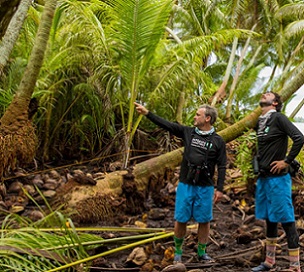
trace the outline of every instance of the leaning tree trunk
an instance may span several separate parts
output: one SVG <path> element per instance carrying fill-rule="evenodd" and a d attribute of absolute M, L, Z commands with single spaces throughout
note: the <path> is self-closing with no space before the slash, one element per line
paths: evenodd
<path fill-rule="evenodd" d="M 5 33 L 8 26 L 21 0 L 0 0 L 0 41 L 1 39 Z"/>
<path fill-rule="evenodd" d="M 233 64 L 235 58 L 238 41 L 238 38 L 234 38 L 232 50 L 230 54 L 229 62 L 228 63 L 223 81 L 219 88 L 215 94 L 212 98 L 211 105 L 214 106 L 219 102 L 225 98 L 226 94 L 226 89 L 230 76 Z"/>
<path fill-rule="evenodd" d="M 3 69 L 6 65 L 13 48 L 18 37 L 24 21 L 25 20 L 30 6 L 32 2 L 32 0 L 21 0 L 21 1 L 17 10 L 15 14 L 11 20 L 3 38 L 1 42 L 0 43 L 0 76 L 1 76 Z"/>
<path fill-rule="evenodd" d="M 29 117 L 29 105 L 41 67 L 43 63 L 44 55 L 46 49 L 51 28 L 54 14 L 56 8 L 57 0 L 50 0 L 46 2 L 37 33 L 34 45 L 30 56 L 29 61 L 18 89 L 11 103 L 2 117 L 0 121 L 0 177 L 3 178 L 3 174 L 10 168 L 15 168 L 16 163 L 25 164 L 33 160 L 35 154 L 38 141 L 31 121 Z"/>
<path fill-rule="evenodd" d="M 96 186 L 76 186 L 73 184 L 68 183 L 59 189 L 59 196 L 58 200 L 65 205 L 66 211 L 72 212 L 70 211 L 76 212 L 78 216 L 77 218 L 90 218 L 91 221 L 103 219 L 107 216 L 107 205 L 111 205 L 107 201 L 107 197 L 114 195 L 119 195 L 122 191 L 123 177 L 128 171 L 120 171 L 107 174 L 104 179 L 97 180 Z M 164 177 L 167 170 L 169 169 L 173 169 L 180 164 L 183 152 L 183 148 L 181 148 L 138 164 L 134 168 L 133 172 L 138 190 L 145 191 L 148 187 L 151 180 L 155 177 L 160 178 Z M 219 132 L 226 142 L 230 142 L 240 136 L 246 131 L 254 127 L 262 110 L 258 107 L 251 113 L 240 121 Z M 281 95 L 284 102 L 304 84 L 304 70 L 302 66 L 298 66 L 298 74 L 281 90 Z"/>
<path fill-rule="evenodd" d="M 289 118 L 293 119 L 301 109 L 304 105 L 304 97 L 302 100 L 296 107 L 290 115 Z"/>

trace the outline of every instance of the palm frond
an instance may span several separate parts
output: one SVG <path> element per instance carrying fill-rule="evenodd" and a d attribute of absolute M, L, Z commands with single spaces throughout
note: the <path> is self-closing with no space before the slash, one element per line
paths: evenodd
<path fill-rule="evenodd" d="M 76 268 L 81 265 L 84 271 L 89 271 L 90 263 L 95 259 L 130 248 L 169 237 L 173 235 L 172 231 L 167 232 L 163 229 L 116 228 L 111 227 L 79 229 L 75 227 L 70 219 L 57 211 L 51 213 L 45 218 L 38 222 L 31 222 L 15 214 L 8 215 L 3 222 L 1 231 L 0 248 L 0 257 L 1 261 L 0 266 L 1 271 L 7 272 L 20 271 L 61 271 L 68 268 Z M 89 233 L 90 231 L 133 232 L 141 232 L 144 234 L 132 235 L 108 239 L 104 239 L 98 235 Z M 110 244 L 117 246 L 110 250 L 92 256 L 87 252 L 106 244 Z M 39 225 L 49 224 L 50 228 L 39 228 Z"/>
<path fill-rule="evenodd" d="M 245 38 L 251 36 L 257 37 L 259 35 L 256 33 L 248 30 L 234 29 L 229 30 L 220 30 L 210 35 L 196 37 L 190 40 L 184 41 L 182 45 L 177 45 L 180 49 L 180 51 L 184 51 L 189 57 L 194 56 L 200 58 L 205 58 L 210 55 L 212 51 L 220 48 L 227 44 L 232 42 L 235 37 L 241 38 Z"/>
<path fill-rule="evenodd" d="M 285 20 L 289 21 L 292 20 L 292 21 L 296 20 L 300 20 L 304 18 L 304 3 L 293 3 L 285 5 L 278 10 L 275 14 L 275 17 L 280 20 Z"/>
<path fill-rule="evenodd" d="M 124 80 L 126 81 L 127 85 L 130 90 L 136 90 L 140 81 L 145 74 L 148 66 L 151 61 L 154 52 L 161 38 L 164 34 L 166 25 L 168 20 L 171 9 L 171 1 L 160 1 L 142 0 L 138 1 L 124 0 L 116 0 L 112 2 L 113 8 L 113 15 L 112 36 L 115 47 L 113 48 L 119 56 L 121 72 Z"/>
<path fill-rule="evenodd" d="M 301 38 L 304 36 L 304 19 L 302 20 L 301 20 L 291 23 L 286 27 L 284 31 L 286 35 L 287 38 L 289 38 L 297 36 Z"/>

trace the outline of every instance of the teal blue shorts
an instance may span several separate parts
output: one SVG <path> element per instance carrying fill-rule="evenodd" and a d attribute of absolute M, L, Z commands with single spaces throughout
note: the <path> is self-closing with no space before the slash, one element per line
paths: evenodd
<path fill-rule="evenodd" d="M 292 180 L 289 174 L 287 174 L 282 176 L 263 177 L 259 177 L 257 181 L 255 199 L 256 204 L 255 207 L 255 215 L 257 219 L 267 219 L 271 222 L 278 223 L 278 222 L 282 223 L 295 222 L 294 209 L 292 202 Z"/>
<path fill-rule="evenodd" d="M 175 210 L 175 217 L 174 215 L 175 220 L 181 223 L 186 223 L 192 218 L 199 223 L 205 223 L 210 222 L 213 218 L 212 212 L 214 191 L 214 186 L 195 186 L 183 183 L 184 182 L 179 182 L 176 193 Z"/>

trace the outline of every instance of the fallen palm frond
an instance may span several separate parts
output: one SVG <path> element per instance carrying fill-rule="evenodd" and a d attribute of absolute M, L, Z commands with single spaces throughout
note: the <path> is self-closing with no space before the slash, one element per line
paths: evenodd
<path fill-rule="evenodd" d="M 72 221 L 58 212 L 52 212 L 42 220 L 34 223 L 16 214 L 11 214 L 6 217 L 2 224 L 0 244 L 0 260 L 1 258 L 0 270 L 5 272 L 18 271 L 75 271 L 80 264 L 84 270 L 88 272 L 91 262 L 95 259 L 140 245 L 169 237 L 173 235 L 173 231 L 167 231 L 161 229 L 126 227 L 79 228 L 75 228 Z M 141 233 L 141 234 L 104 239 L 99 235 L 92 233 L 100 233 L 108 231 L 122 233 Z M 98 254 L 94 254 L 94 250 L 104 245 L 111 245 L 116 247 Z M 38 228 L 42 225 L 45 225 L 50 223 L 50 227 L 44 228 Z"/>

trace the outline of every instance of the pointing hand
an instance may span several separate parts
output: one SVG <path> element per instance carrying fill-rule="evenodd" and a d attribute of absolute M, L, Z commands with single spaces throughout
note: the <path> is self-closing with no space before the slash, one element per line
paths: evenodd
<path fill-rule="evenodd" d="M 149 110 L 147 109 L 142 105 L 136 102 L 134 102 L 134 104 L 138 113 L 143 115 L 147 115 L 149 112 Z"/>

